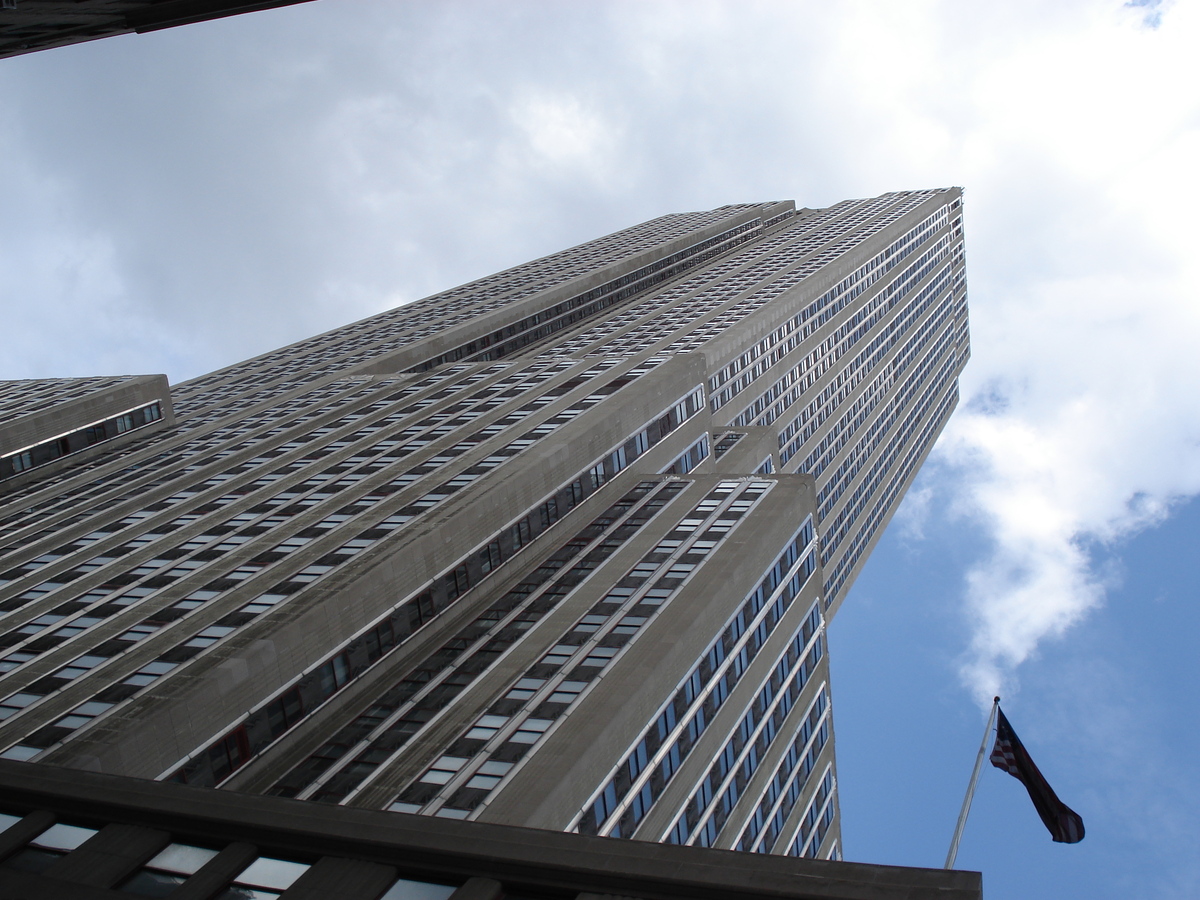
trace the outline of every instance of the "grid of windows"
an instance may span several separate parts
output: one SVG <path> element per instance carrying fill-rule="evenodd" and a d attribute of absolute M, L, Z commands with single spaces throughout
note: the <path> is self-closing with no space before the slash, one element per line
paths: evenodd
<path fill-rule="evenodd" d="M 719 460 L 743 438 L 746 436 L 746 432 L 739 432 L 727 431 L 718 434 L 714 448 L 714 458 Z"/>
<path fill-rule="evenodd" d="M 829 766 L 825 771 L 817 791 L 800 821 L 794 838 L 787 851 L 787 855 L 813 858 L 817 857 L 836 812 L 836 789 L 832 766 Z"/>
<path fill-rule="evenodd" d="M 957 402 L 958 392 L 956 385 L 947 391 L 918 434 L 910 438 L 911 444 L 900 463 L 876 499 L 870 513 L 858 527 L 851 542 L 842 550 L 843 554 L 826 578 L 826 603 L 831 604 L 838 596 L 848 577 L 883 520 L 892 508 L 902 486 L 913 473 L 917 463 L 928 450 Z M 863 495 L 856 502 L 860 504 L 859 509 L 852 509 L 852 516 L 856 519 L 862 507 L 874 493 L 880 474 L 887 475 L 901 447 L 897 448 L 877 466 L 871 481 L 864 482 Z M 836 536 L 839 542 L 849 530 L 841 527 Z M 911 415 L 917 419 L 925 410 L 920 408 Z"/>
<path fill-rule="evenodd" d="M 815 604 L 797 630 L 775 669 L 758 691 L 755 699 L 724 745 L 707 773 L 694 790 L 685 808 L 664 838 L 671 843 L 696 843 L 702 846 L 712 846 L 749 785 L 761 763 L 824 654 L 820 636 L 822 623 L 819 604 Z"/>
<path fill-rule="evenodd" d="M 133 381 L 135 376 L 4 380 L 0 382 L 0 421 L 12 421 L 24 416 L 44 410 L 48 407 L 112 389 Z"/>
<path fill-rule="evenodd" d="M 327 577 L 341 565 L 391 533 L 391 528 L 376 526 L 343 543 L 305 568 L 249 598 L 253 601 L 163 651 L 151 666 L 144 666 L 123 681 L 99 691 L 67 717 L 27 735 L 1 755 L 26 759 L 71 737 L 98 716 L 139 693 L 172 670 L 227 638 L 294 594 Z M 398 528 L 443 502 L 467 484 L 548 435 L 655 366 L 660 360 L 652 358 L 519 438 L 510 442 L 463 474 L 437 487 L 379 524 Z M 163 613 L 152 614 L 126 633 L 89 649 L 86 655 L 109 659 L 120 656 L 134 643 L 155 634 L 177 620 L 194 616 L 199 608 L 208 605 L 274 561 L 258 559 L 260 564 L 243 572 L 236 568 L 206 585 Z M 699 388 L 685 396 L 583 476 L 596 487 L 704 407 Z M 407 619 L 422 624 L 455 600 L 465 588 L 470 572 L 455 569 L 435 586 L 441 591 L 428 591 L 408 603 Z M 0 701 L 0 718 L 14 717 L 34 702 L 69 685 L 75 678 L 56 674 Z M 551 497 L 538 511 L 540 531 L 559 518 L 558 498 Z M 447 460 L 471 447 L 470 437 L 443 454 Z M 343 514 L 326 526 L 342 535 L 349 514 Z M 523 408 L 507 418 L 518 420 L 532 411 Z M 237 541 L 227 538 L 217 547 L 237 548 Z M 370 509 L 369 498 L 360 498 L 358 506 Z M 78 712 L 84 708 L 97 711 L 86 717 Z M 538 400 L 555 399 L 549 391 Z"/>
<path fill-rule="evenodd" d="M 885 198 L 848 204 L 849 213 L 835 217 L 831 214 L 797 220 L 796 225 L 754 245 L 758 260 L 749 264 L 730 262 L 728 271 L 718 265 L 708 270 L 703 280 L 712 284 L 697 291 L 692 279 L 685 279 L 679 287 L 663 292 L 657 299 L 659 308 L 686 295 L 686 301 L 657 311 L 657 315 L 647 316 L 643 305 L 641 323 L 617 336 L 608 338 L 601 347 L 603 353 L 635 353 L 666 340 L 669 352 L 684 352 L 697 348 L 761 307 L 867 238 L 869 229 L 863 227 L 863 221 L 897 201 L 890 195 Z M 749 294 L 718 316 L 697 327 L 698 322 L 748 290 Z M 925 197 L 914 197 L 900 203 L 904 212 L 923 201 Z M 874 230 L 887 226 L 886 216 L 872 222 Z M 842 240 L 830 243 L 830 228 L 843 235 Z M 582 335 L 575 343 L 588 339 Z"/>
<path fill-rule="evenodd" d="M 909 194 L 892 203 L 884 212 L 867 220 L 865 213 L 873 213 L 886 205 L 877 201 L 866 205 L 858 214 L 842 221 L 856 223 L 856 227 L 841 239 L 825 246 L 801 265 L 773 279 L 764 287 L 758 289 L 707 321 L 690 333 L 672 342 L 667 349 L 680 352 L 698 348 L 705 343 L 721 335 L 734 325 L 771 302 L 832 261 L 848 253 L 884 228 L 924 202 L 927 196 L 922 194 Z"/>
<path fill-rule="evenodd" d="M 162 419 L 161 404 L 155 402 L 138 407 L 120 415 L 79 428 L 57 437 L 0 457 L 0 481 L 26 471 L 89 448 L 125 433 L 154 423 Z"/>
<path fill-rule="evenodd" d="M 488 796 L 552 730 L 554 726 L 646 628 L 772 486 L 771 482 L 752 482 L 735 492 L 734 483 L 724 482 L 711 492 L 682 519 L 679 525 L 625 574 L 608 594 L 566 632 L 558 645 L 507 687 L 504 696 L 448 746 L 450 752 L 403 791 L 390 808 L 461 818 L 469 817 L 485 803 Z M 455 774 L 445 778 L 447 760 L 453 761 Z"/>
<path fill-rule="evenodd" d="M 782 247 L 793 245 L 793 254 L 800 254 L 820 243 L 820 229 L 846 215 L 847 211 L 856 209 L 867 201 L 849 201 L 807 216 L 794 223 L 794 230 L 810 234 L 807 241 L 798 245 L 792 229 L 785 229 L 752 245 L 734 258 L 708 266 L 678 283 L 640 302 L 637 306 L 589 327 L 580 334 L 556 345 L 561 351 L 574 354 L 583 353 L 635 352 L 640 347 L 628 329 L 632 326 L 645 329 L 638 333 L 641 340 L 651 334 L 664 334 L 653 322 L 663 311 L 685 299 L 688 306 L 693 306 L 707 298 L 711 299 L 723 291 L 727 300 L 734 292 L 737 285 L 750 286 L 753 279 L 744 272 L 747 257 L 765 257 L 778 252 Z M 732 273 L 742 271 L 741 277 L 721 288 L 720 283 Z M 769 272 L 770 267 L 764 262 L 756 272 Z"/>
<path fill-rule="evenodd" d="M 685 485 L 677 482 L 657 488 L 654 482 L 644 482 L 562 546 L 531 573 L 390 688 L 377 697 L 367 709 L 273 787 L 271 793 L 341 802 L 360 789 L 365 781 L 474 682 L 593 571 L 658 515 Z"/>
<path fill-rule="evenodd" d="M 752 403 L 731 421 L 737 426 L 752 425 L 769 426 L 821 379 L 836 363 L 874 330 L 922 280 L 932 267 L 945 258 L 947 239 L 943 239 L 860 308 L 852 313 L 813 351 L 804 357 Z M 833 379 L 836 383 L 816 403 L 827 400 L 831 392 L 840 388 L 846 378 L 874 367 L 891 346 L 896 322 L 891 322 Z M 897 316 L 901 319 L 911 318 L 911 305 Z M 784 429 L 786 434 L 794 433 L 797 427 L 794 422 Z"/>
<path fill-rule="evenodd" d="M 831 319 L 856 297 L 885 276 L 909 255 L 917 250 L 928 237 L 945 223 L 946 213 L 943 207 L 803 309 L 791 319 L 709 378 L 710 404 L 714 413 L 745 389 L 772 366 L 797 347 L 801 342 Z"/>
<path fill-rule="evenodd" d="M 268 488 L 277 495 L 276 503 L 288 501 L 288 508 L 272 510 L 271 520 L 279 519 L 280 512 L 295 515 L 305 512 L 304 507 L 329 499 L 339 490 L 351 485 L 337 482 L 329 483 L 333 475 L 338 475 L 340 482 L 360 481 L 366 473 L 372 473 L 390 464 L 391 460 L 403 457 L 429 443 L 429 439 L 419 440 L 397 448 L 398 441 L 382 441 L 362 452 L 318 473 L 305 482 L 278 493 L 282 489 L 274 482 L 311 462 L 317 465 L 328 465 L 328 455 L 342 449 L 353 439 L 371 437 L 385 424 L 421 408 L 423 404 L 418 403 L 371 425 L 361 427 L 346 439 L 329 443 L 328 439 L 339 423 L 334 422 L 309 434 L 303 442 L 294 440 L 273 452 L 268 451 L 232 470 L 224 472 L 197 485 L 195 491 L 182 493 L 169 498 L 165 502 L 151 506 L 117 523 L 118 528 L 135 526 L 146 527 L 147 523 L 142 520 L 173 505 L 173 501 L 193 500 L 207 487 L 212 502 L 199 508 L 200 512 L 220 516 L 213 523 L 214 528 L 243 525 L 255 517 L 252 513 L 243 512 L 228 520 L 229 514 L 219 511 L 222 506 L 237 502 L 251 492 L 245 489 L 213 498 L 211 489 L 236 487 L 238 482 L 228 483 L 242 472 L 251 472 L 242 479 L 255 477 L 254 466 L 268 462 L 279 453 L 286 451 L 294 451 L 304 443 L 315 443 L 321 448 L 316 454 L 298 457 L 294 452 L 287 458 L 291 460 L 247 485 L 250 489 Z M 183 522 L 180 518 L 166 524 L 166 530 L 183 525 L 195 524 L 197 517 Z M 397 487 L 408 486 L 415 478 L 407 474 L 399 476 Z M 115 529 L 110 528 L 104 532 L 94 532 L 91 537 L 95 540 L 111 536 Z M 355 423 L 361 416 L 361 412 L 345 416 L 342 424 Z M 435 468 L 426 465 L 418 468 L 417 478 Z M 10 601 L 3 606 L 8 609 L 16 608 L 24 598 L 17 597 L 18 602 Z M 405 429 L 400 435 L 419 434 L 423 428 Z M 349 519 L 350 515 L 339 512 L 339 522 Z M 56 559 L 62 553 L 52 555 L 49 560 L 34 560 L 39 563 Z M 522 409 L 517 419 L 529 414 L 530 409 Z M 366 507 L 360 503 L 354 510 L 361 513 Z M 262 531 L 248 531 L 251 536 L 257 537 Z M 76 550 L 81 547 L 67 546 L 63 551 Z M 387 399 L 372 406 L 387 406 Z M 539 383 L 545 378 L 533 378 L 533 385 Z M 331 527 L 331 522 L 322 519 L 325 528 Z M 360 464 L 358 469 L 350 469 L 348 464 Z M 272 527 L 279 526 L 280 522 L 272 521 Z M 303 497 L 305 488 L 312 492 Z M 455 448 L 451 448 L 450 455 L 456 455 Z M 427 427 L 430 419 L 421 424 Z M 386 490 L 386 485 L 383 494 L 395 492 Z M 273 501 L 268 497 L 267 505 Z"/>
<path fill-rule="evenodd" d="M 709 457 L 709 442 L 708 437 L 704 436 L 671 464 L 663 470 L 664 474 L 686 474 L 692 471 L 703 461 Z"/>
<path fill-rule="evenodd" d="M 414 367 L 411 371 L 425 371 L 438 365 L 467 357 L 478 360 L 498 359 L 583 320 L 602 310 L 640 294 L 658 284 L 756 237 L 762 220 L 755 219 L 673 254 L 569 300 L 561 302 L 496 332 L 474 340 Z"/>
<path fill-rule="evenodd" d="M 630 837 L 745 672 L 815 569 L 812 522 L 807 520 L 765 577 L 726 624 L 717 640 L 709 648 L 617 768 L 594 794 L 576 824 L 577 832 Z"/>
<path fill-rule="evenodd" d="M 520 589 L 510 592 L 433 656 L 434 661 L 423 666 L 418 677 L 408 679 L 376 701 L 368 712 L 342 731 L 274 788 L 271 793 L 294 797 L 318 779 L 362 741 L 368 732 L 391 729 L 396 711 L 423 689 L 428 694 L 439 671 L 480 643 L 470 670 L 474 676 L 481 672 L 480 660 L 490 660 L 551 607 L 531 609 L 534 589 L 591 542 L 606 534 L 622 515 L 644 498 L 654 485 L 643 483 L 555 552 Z M 412 627 L 413 613 L 422 613 L 421 596 L 408 602 L 308 675 L 248 716 L 245 721 L 172 772 L 170 779 L 195 784 L 217 784 L 305 718 L 335 693 L 395 648 Z M 669 500 L 669 494 L 648 503 L 592 550 L 592 559 L 610 554 L 649 520 Z M 514 542 L 530 535 L 521 529 L 524 518 L 507 530 Z M 334 668 L 342 660 L 343 678 L 334 677 Z M 455 684 L 453 693 L 466 687 L 470 679 Z M 489 542 L 483 552 L 489 552 L 493 542 Z M 438 691 L 439 700 L 449 692 Z M 364 644 L 366 653 L 355 651 Z"/>
<path fill-rule="evenodd" d="M 944 330 L 930 351 L 922 356 L 920 363 L 900 384 L 879 416 L 875 417 L 851 450 L 842 456 L 839 465 L 822 483 L 817 496 L 822 517 L 828 516 L 849 483 L 861 468 L 867 455 L 883 440 L 891 426 L 915 398 L 918 406 L 927 406 L 928 396 L 944 387 L 947 378 L 958 361 L 951 347 L 951 332 Z M 882 398 L 882 390 L 872 390 L 862 395 L 843 416 L 844 425 L 816 444 L 805 462 L 811 475 L 820 476 L 848 442 L 852 439 Z M 931 328 L 926 334 L 914 336 L 913 352 L 920 352 L 937 333 Z M 936 319 L 927 324 L 935 326 L 941 323 Z M 897 366 L 898 373 L 903 375 L 903 369 Z M 924 390 L 918 396 L 917 391 L 923 386 Z M 938 370 L 929 377 L 936 365 Z"/>
<path fill-rule="evenodd" d="M 792 810 L 800 799 L 830 734 L 830 719 L 827 713 L 829 705 L 827 687 L 823 686 L 796 733 L 792 743 L 763 794 L 759 804 L 736 845 L 737 849 L 767 853 L 771 851 Z"/>
<path fill-rule="evenodd" d="M 841 354 L 850 350 L 861 340 L 874 332 L 874 336 L 855 358 L 851 360 L 825 388 L 780 431 L 779 444 L 790 459 L 837 409 L 872 368 L 885 358 L 887 354 L 921 318 L 939 297 L 946 284 L 950 269 L 948 265 L 926 285 L 899 314 L 893 317 L 884 328 L 875 332 L 874 327 L 904 297 L 899 291 L 885 304 L 881 303 L 873 313 L 844 336 L 836 334 L 826 342 L 839 348 L 837 354 L 830 353 L 823 357 L 822 364 L 832 365 Z M 946 295 L 941 304 L 948 310 L 951 295 Z M 936 263 L 932 259 L 928 265 L 932 268 Z M 869 312 L 865 308 L 859 315 Z M 799 436 L 789 442 L 799 431 Z"/>
<path fill-rule="evenodd" d="M 219 405 L 229 394 L 242 390 L 247 379 L 315 377 L 317 373 L 345 370 L 376 359 L 383 347 L 390 349 L 401 342 L 411 343 L 501 307 L 612 265 L 634 252 L 660 246 L 692 232 L 744 214 L 756 204 L 727 206 L 710 212 L 669 215 L 417 302 L 180 385 L 176 390 L 177 412 Z"/>
<path fill-rule="evenodd" d="M 817 476 L 821 475 L 893 387 L 900 382 L 899 395 L 910 393 L 910 386 L 924 380 L 932 366 L 944 357 L 944 352 L 953 340 L 953 331 L 948 327 L 937 333 L 944 320 L 939 312 L 935 318 L 927 319 L 896 353 L 877 376 L 854 400 L 835 425 L 813 446 L 805 460 L 799 464 L 798 470 Z M 919 362 L 911 373 L 907 372 L 919 355 Z M 830 482 L 822 488 L 823 496 L 830 491 Z M 929 352 L 924 352 L 932 340 L 933 346 Z"/>

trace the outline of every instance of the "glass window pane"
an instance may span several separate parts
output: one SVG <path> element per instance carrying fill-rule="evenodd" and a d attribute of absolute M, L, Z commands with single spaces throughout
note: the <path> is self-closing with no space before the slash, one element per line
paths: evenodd
<path fill-rule="evenodd" d="M 5 750 L 0 756 L 7 759 L 22 760 L 28 760 L 35 756 L 41 752 L 41 748 L 30 747 L 18 744 Z M 0 718 L 4 718 L 1 713 Z"/>
<path fill-rule="evenodd" d="M 151 868 L 189 875 L 194 873 L 216 855 L 218 851 L 211 849 L 184 844 L 172 843 L 146 864 L 146 868 Z"/>
<path fill-rule="evenodd" d="M 147 870 L 141 870 L 125 882 L 119 889 L 124 892 L 146 897 L 161 898 L 167 897 L 181 884 L 186 880 L 187 875 Z"/>
<path fill-rule="evenodd" d="M 219 895 L 215 900 L 274 900 L 280 896 L 280 892 L 237 885 L 232 885 Z"/>
<path fill-rule="evenodd" d="M 453 886 L 400 879 L 382 896 L 379 900 L 445 900 L 457 889 Z"/>
<path fill-rule="evenodd" d="M 260 857 L 239 875 L 235 881 L 239 884 L 283 890 L 289 887 L 310 867 L 306 864 L 266 857 Z"/>
<path fill-rule="evenodd" d="M 0 813 L 0 831 L 3 831 L 10 827 L 21 819 L 21 817 L 7 814 Z"/>
<path fill-rule="evenodd" d="M 73 850 L 97 833 L 96 829 L 87 828 L 59 823 L 52 826 L 34 839 L 30 843 L 35 846 L 65 851 Z"/>

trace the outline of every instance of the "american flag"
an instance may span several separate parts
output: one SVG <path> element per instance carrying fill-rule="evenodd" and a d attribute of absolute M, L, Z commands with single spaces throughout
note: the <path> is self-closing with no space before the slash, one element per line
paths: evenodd
<path fill-rule="evenodd" d="M 1076 843 L 1082 840 L 1085 834 L 1083 819 L 1060 800 L 1040 772 L 1003 713 L 997 708 L 998 718 L 996 740 L 990 759 L 994 766 L 1009 773 L 1024 785 L 1039 815 L 1055 842 Z"/>

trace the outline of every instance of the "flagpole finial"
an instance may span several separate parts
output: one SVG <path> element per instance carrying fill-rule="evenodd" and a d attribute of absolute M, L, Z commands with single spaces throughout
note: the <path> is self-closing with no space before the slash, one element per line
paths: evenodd
<path fill-rule="evenodd" d="M 994 703 L 997 703 L 997 705 L 1000 701 L 1000 697 L 998 696 L 994 696 Z"/>

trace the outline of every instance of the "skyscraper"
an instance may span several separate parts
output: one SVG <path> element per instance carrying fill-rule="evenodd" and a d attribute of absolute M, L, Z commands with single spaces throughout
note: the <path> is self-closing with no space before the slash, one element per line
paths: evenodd
<path fill-rule="evenodd" d="M 660 218 L 169 388 L 158 377 L 9 382 L 0 387 L 0 680 L 0 757 L 350 806 L 764 853 L 841 858 L 825 630 L 953 408 L 968 342 L 960 191 L 899 192 L 811 211 L 787 202 L 738 205 Z"/>

